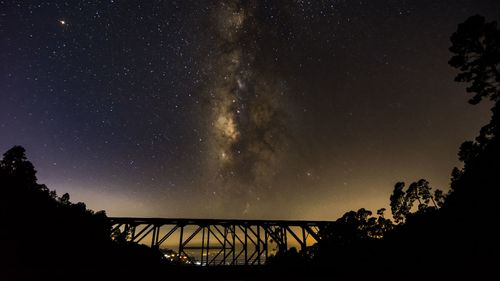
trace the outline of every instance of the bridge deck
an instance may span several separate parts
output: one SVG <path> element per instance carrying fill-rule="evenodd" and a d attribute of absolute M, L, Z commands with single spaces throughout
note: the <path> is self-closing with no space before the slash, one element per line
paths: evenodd
<path fill-rule="evenodd" d="M 307 248 L 320 240 L 319 230 L 323 227 L 333 222 L 327 221 L 277 220 L 214 219 L 166 218 L 144 218 L 122 217 L 111 217 L 113 237 L 120 237 L 129 241 L 147 244 L 164 252 L 166 257 L 172 261 L 206 266 L 213 265 L 257 265 L 265 263 L 269 257 L 277 252 L 286 250 L 292 246 L 297 246 L 301 252 L 305 253 Z"/>
<path fill-rule="evenodd" d="M 110 217 L 110 219 L 113 224 L 118 223 L 138 223 L 142 224 L 146 223 L 161 224 L 203 224 L 207 225 L 214 224 L 219 224 L 244 225 L 242 224 L 251 225 L 272 225 L 295 226 L 309 225 L 316 226 L 331 224 L 333 221 L 316 221 L 294 220 L 269 220 L 225 219 L 209 219 L 187 218 L 149 218 L 127 217 Z"/>

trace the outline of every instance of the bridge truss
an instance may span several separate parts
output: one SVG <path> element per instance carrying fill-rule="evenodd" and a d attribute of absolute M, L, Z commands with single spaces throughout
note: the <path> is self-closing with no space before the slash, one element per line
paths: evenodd
<path fill-rule="evenodd" d="M 320 240 L 318 233 L 320 228 L 331 222 L 321 221 L 294 221 L 276 220 L 272 221 L 256 220 L 182 219 L 158 218 L 132 218 L 116 217 L 110 218 L 112 225 L 112 233 L 115 238 L 120 236 L 128 241 L 144 244 L 163 251 L 166 257 L 173 261 L 206 266 L 221 265 L 257 265 L 264 264 L 272 254 L 295 247 L 302 252 L 306 252 L 307 248 Z"/>

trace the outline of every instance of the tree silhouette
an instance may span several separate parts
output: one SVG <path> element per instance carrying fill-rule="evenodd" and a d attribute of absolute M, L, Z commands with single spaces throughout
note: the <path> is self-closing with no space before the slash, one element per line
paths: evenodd
<path fill-rule="evenodd" d="M 431 193 L 432 189 L 428 181 L 424 179 L 420 179 L 419 181 L 411 183 L 406 191 L 404 191 L 405 183 L 401 182 L 396 183 L 393 192 L 390 197 L 390 204 L 393 217 L 396 223 L 404 223 L 408 216 L 412 215 L 412 209 L 414 209 L 414 204 L 416 200 L 418 203 L 416 214 L 431 211 L 441 207 L 446 197 L 442 191 L 438 189 L 435 190 L 434 195 Z"/>
<path fill-rule="evenodd" d="M 500 240 L 491 234 L 491 222 L 498 220 L 497 215 L 500 211 L 498 200 L 500 193 L 500 61 L 500 32 L 496 22 L 488 22 L 481 16 L 477 15 L 471 17 L 461 24 L 451 38 L 452 44 L 450 50 L 454 55 L 448 63 L 459 71 L 455 81 L 467 83 L 467 91 L 473 94 L 473 98 L 469 102 L 474 105 L 487 98 L 493 102 L 492 115 L 489 123 L 482 127 L 479 134 L 474 141 L 465 141 L 460 148 L 459 158 L 464 164 L 462 169 L 454 168 L 452 172 L 451 191 L 443 206 L 451 231 L 457 232 L 462 239 L 475 242 L 462 243 L 463 247 L 476 263 L 480 263 L 488 269 L 496 266 L 492 261 L 500 249 Z"/>
<path fill-rule="evenodd" d="M 459 153 L 459 158 L 464 164 L 464 170 L 454 169 L 452 175 L 452 187 L 458 187 L 453 182 L 457 182 L 468 168 L 476 165 L 477 159 L 481 159 L 486 151 L 498 145 L 498 141 L 500 118 L 500 110 L 499 106 L 500 96 L 500 31 L 497 27 L 497 22 L 487 22 L 482 16 L 476 15 L 471 17 L 458 26 L 458 30 L 451 37 L 452 45 L 449 50 L 454 54 L 448 63 L 459 71 L 455 79 L 457 82 L 464 82 L 468 84 L 467 91 L 475 95 L 468 101 L 472 104 L 477 104 L 484 98 L 488 98 L 494 102 L 492 110 L 492 117 L 489 123 L 482 128 L 478 137 L 473 141 L 466 141 L 461 145 Z"/>
<path fill-rule="evenodd" d="M 496 22 L 487 22 L 483 17 L 475 15 L 471 17 L 461 24 L 451 38 L 452 45 L 449 50 L 454 54 L 449 62 L 451 66 L 459 70 L 455 81 L 467 83 L 467 91 L 474 96 L 468 101 L 475 105 L 485 98 L 493 101 L 492 116 L 490 122 L 483 127 L 474 141 L 467 141 L 462 144 L 458 154 L 459 158 L 464 164 L 463 168 L 453 168 L 451 175 L 450 193 L 445 194 L 440 190 L 436 190 L 433 195 L 427 181 L 423 180 L 413 183 L 404 191 L 404 183 L 397 183 L 391 198 L 391 209 L 395 219 L 401 225 L 387 236 L 388 248 L 394 250 L 398 244 L 410 248 L 429 248 L 440 251 L 438 255 L 428 255 L 417 251 L 410 260 L 415 264 L 423 264 L 422 261 L 443 263 L 443 257 L 446 264 L 455 268 L 460 272 L 470 272 L 485 274 L 493 273 L 496 266 L 493 261 L 500 248 L 499 239 L 491 234 L 491 222 L 497 220 L 497 215 L 500 211 L 498 203 L 500 182 L 500 144 L 499 140 L 500 108 L 500 35 Z M 417 212 L 411 212 L 414 202 L 418 202 L 419 206 Z M 409 246 L 407 241 L 413 241 Z"/>
<path fill-rule="evenodd" d="M 403 191 L 405 184 L 404 182 L 398 182 L 395 186 L 392 194 L 390 197 L 390 201 L 391 211 L 393 215 L 393 217 L 396 223 L 400 223 L 403 222 L 406 216 L 409 212 L 409 208 L 408 208 L 406 200 L 405 191 Z"/>
<path fill-rule="evenodd" d="M 487 22 L 483 17 L 475 15 L 462 23 L 451 37 L 453 56 L 448 63 L 459 71 L 455 81 L 467 83 L 467 92 L 474 94 L 469 103 L 476 104 L 487 98 L 493 102 L 491 121 L 481 129 L 478 137 L 461 145 L 458 156 L 464 168 L 454 168 L 451 174 L 450 192 L 446 194 L 437 188 L 433 193 L 428 180 L 422 179 L 411 183 L 405 191 L 405 182 L 397 182 L 390 197 L 390 205 L 395 224 L 384 216 L 385 209 L 379 209 L 374 217 L 371 211 L 363 208 L 345 213 L 342 217 L 319 231 L 320 242 L 300 253 L 295 249 L 277 254 L 270 263 L 295 267 L 312 266 L 317 270 L 342 270 L 350 274 L 361 271 L 391 279 L 418 275 L 425 276 L 430 271 L 445 272 L 444 278 L 454 270 L 457 276 L 464 272 L 487 276 L 498 275 L 498 254 L 500 250 L 500 242 L 494 229 L 500 210 L 500 116 L 500 33 L 496 22 Z M 42 277 L 37 279 L 50 279 L 55 276 L 82 276 L 84 280 L 100 278 L 88 273 L 109 268 L 111 263 L 117 265 L 122 270 L 135 270 L 162 262 L 161 254 L 147 247 L 126 242 L 127 232 L 111 232 L 110 225 L 105 213 L 89 211 L 84 203 L 72 203 L 68 193 L 59 196 L 44 185 L 37 183 L 35 167 L 27 160 L 24 147 L 15 146 L 6 152 L 0 163 L 0 220 L 5 231 L 0 231 L 1 267 L 0 272 L 14 269 L 15 273 L 32 271 L 32 276 Z M 43 259 L 33 259 L 31 253 L 43 253 Z M 87 275 L 78 275 L 84 271 Z"/>
<path fill-rule="evenodd" d="M 459 82 L 465 82 L 470 83 L 466 90 L 475 95 L 468 101 L 472 104 L 477 104 L 484 98 L 489 98 L 496 102 L 500 99 L 499 84 L 500 86 L 500 72 L 499 68 L 500 60 L 500 31 L 498 30 L 496 22 L 486 22 L 485 18 L 479 15 L 474 15 L 458 26 L 458 30 L 451 36 L 452 45 L 449 49 L 454 55 L 448 63 L 453 67 L 459 69 L 460 73 L 456 76 L 455 80 Z"/>
<path fill-rule="evenodd" d="M 493 223 L 498 221 L 500 190 L 500 33 L 496 22 L 488 22 L 482 17 L 477 15 L 471 17 L 461 24 L 451 38 L 452 45 L 449 50 L 454 54 L 448 63 L 459 71 L 455 81 L 467 83 L 467 92 L 474 94 L 469 102 L 474 105 L 487 98 L 493 102 L 491 121 L 483 127 L 474 141 L 466 141 L 461 145 L 458 155 L 463 164 L 463 168 L 453 168 L 451 175 L 450 191 L 446 193 L 438 189 L 433 192 L 428 181 L 423 179 L 410 184 L 405 191 L 405 182 L 397 182 L 390 197 L 390 206 L 396 226 L 384 218 L 382 210 L 377 211 L 378 219 L 371 217 L 371 212 L 364 209 L 348 212 L 334 223 L 320 231 L 322 240 L 311 248 L 311 259 L 327 268 L 333 264 L 338 269 L 351 273 L 361 269 L 374 272 L 411 273 L 414 278 L 425 272 L 441 273 L 440 278 L 458 277 L 473 273 L 475 277 L 482 276 L 498 276 L 498 254 L 500 250 L 500 240 L 493 230 Z M 390 274 L 381 274 L 386 278 L 391 278 Z M 391 276 L 406 276 L 397 274 Z"/>
<path fill-rule="evenodd" d="M 8 177 L 12 180 L 16 180 L 25 185 L 33 185 L 37 182 L 36 173 L 34 167 L 31 162 L 27 161 L 24 148 L 20 146 L 15 146 L 4 153 L 2 161 L 0 162 L 0 166 L 4 177 Z"/>
<path fill-rule="evenodd" d="M 51 191 L 44 185 L 37 183 L 36 170 L 26 156 L 24 147 L 15 146 L 6 152 L 0 163 L 0 219 L 2 226 L 0 233 L 0 272 L 11 273 L 6 280 L 15 279 L 45 280 L 68 275 L 77 276 L 85 280 L 98 278 L 94 274 L 107 273 L 112 276 L 119 267 L 119 272 L 126 270 L 138 273 L 144 268 L 151 269 L 163 262 L 163 256 L 157 251 L 144 246 L 132 244 L 124 241 L 113 241 L 111 235 L 111 225 L 104 211 L 95 212 L 86 208 L 83 202 L 72 203 L 68 192 L 58 197 L 55 191 Z M 57 264 L 58 270 L 53 269 Z"/>
<path fill-rule="evenodd" d="M 461 24 L 451 38 L 452 44 L 450 51 L 454 54 L 448 63 L 459 71 L 455 79 L 459 82 L 464 82 L 468 84 L 467 91 L 474 95 L 469 102 L 477 105 L 483 98 L 489 98 L 493 103 L 491 120 L 488 124 L 481 128 L 479 136 L 473 141 L 466 141 L 460 146 L 459 158 L 464 164 L 463 169 L 455 168 L 452 173 L 452 181 L 451 185 L 453 192 L 450 205 L 463 206 L 465 201 L 475 209 L 482 209 L 488 202 L 490 198 L 499 198 L 495 196 L 487 196 L 479 191 L 473 192 L 470 186 L 475 185 L 483 191 L 492 195 L 498 195 L 498 189 L 492 186 L 500 183 L 498 176 L 499 167 L 499 159 L 500 106 L 500 32 L 496 22 L 487 22 L 482 16 L 476 15 L 471 17 Z"/>

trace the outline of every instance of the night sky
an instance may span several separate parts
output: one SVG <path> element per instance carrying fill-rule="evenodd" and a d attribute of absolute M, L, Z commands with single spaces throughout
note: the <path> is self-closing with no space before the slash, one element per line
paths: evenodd
<path fill-rule="evenodd" d="M 447 189 L 452 166 L 459 165 L 456 153 L 461 142 L 474 137 L 489 118 L 489 104 L 470 106 L 463 85 L 453 82 L 456 72 L 448 66 L 450 38 L 457 25 L 471 15 L 482 14 L 489 20 L 499 20 L 499 0 L 301 1 L 270 0 L 254 1 L 141 1 L 0 1 L 0 149 L 2 153 L 15 144 L 23 145 L 37 170 L 39 182 L 60 193 L 69 192 L 73 201 L 83 201 L 91 208 L 116 216 L 291 219 L 335 219 L 346 211 L 363 207 L 374 210 L 387 206 L 395 182 L 427 178 L 434 187 Z"/>

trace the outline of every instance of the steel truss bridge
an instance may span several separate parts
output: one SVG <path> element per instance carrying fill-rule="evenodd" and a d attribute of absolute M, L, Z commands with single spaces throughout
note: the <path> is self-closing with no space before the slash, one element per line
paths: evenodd
<path fill-rule="evenodd" d="M 122 239 L 133 242 L 147 245 L 153 248 L 161 250 L 172 261 L 183 263 L 207 266 L 220 265 L 260 265 L 265 263 L 272 254 L 295 247 L 303 253 L 307 252 L 307 247 L 321 240 L 318 233 L 321 228 L 331 223 L 326 221 L 246 220 L 192 219 L 152 218 L 136 218 L 115 217 L 111 218 L 113 237 L 121 235 Z"/>

